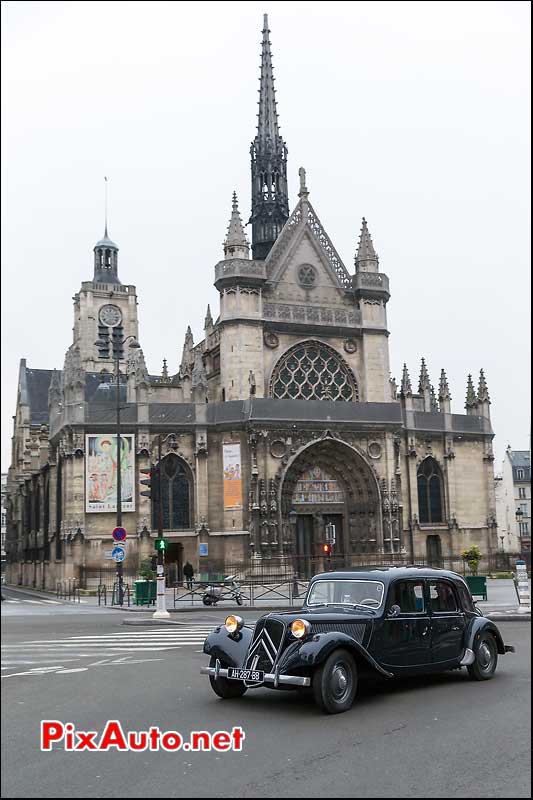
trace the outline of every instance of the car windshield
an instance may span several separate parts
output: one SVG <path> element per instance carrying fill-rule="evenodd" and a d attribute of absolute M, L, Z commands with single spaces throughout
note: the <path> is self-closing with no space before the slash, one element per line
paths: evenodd
<path fill-rule="evenodd" d="M 377 609 L 381 606 L 384 595 L 384 585 L 381 581 L 361 580 L 354 579 L 352 580 L 317 580 L 311 584 L 306 601 L 306 605 L 346 605 L 350 606 L 363 605 L 371 609 Z"/>

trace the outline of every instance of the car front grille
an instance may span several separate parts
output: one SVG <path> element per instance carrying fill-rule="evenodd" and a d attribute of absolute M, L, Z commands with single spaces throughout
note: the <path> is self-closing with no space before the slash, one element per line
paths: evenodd
<path fill-rule="evenodd" d="M 327 633 L 333 631 L 344 633 L 352 638 L 359 643 L 361 643 L 363 639 L 366 627 L 366 623 L 349 623 L 345 622 L 325 623 L 314 623 L 313 621 L 311 629 L 311 634 Z"/>
<path fill-rule="evenodd" d="M 283 623 L 277 620 L 267 619 L 258 621 L 255 628 L 246 659 L 245 667 L 249 669 L 254 669 L 261 670 L 268 673 L 272 672 L 283 643 L 285 634 L 285 627 Z"/>

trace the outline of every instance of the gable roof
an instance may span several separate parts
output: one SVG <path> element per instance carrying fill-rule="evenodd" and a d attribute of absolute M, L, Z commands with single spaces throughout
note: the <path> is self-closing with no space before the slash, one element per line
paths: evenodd
<path fill-rule="evenodd" d="M 308 199 L 306 192 L 301 198 L 287 221 L 265 261 L 267 278 L 272 280 L 276 278 L 288 256 L 301 241 L 305 233 L 309 234 L 321 253 L 338 288 L 342 290 L 351 288 L 352 284 L 351 277 Z"/>
<path fill-rule="evenodd" d="M 22 359 L 19 380 L 20 402 L 29 406 L 30 412 L 30 424 L 37 425 L 47 424 L 49 419 L 48 410 L 48 391 L 54 370 L 32 369 L 27 368 L 25 359 Z"/>

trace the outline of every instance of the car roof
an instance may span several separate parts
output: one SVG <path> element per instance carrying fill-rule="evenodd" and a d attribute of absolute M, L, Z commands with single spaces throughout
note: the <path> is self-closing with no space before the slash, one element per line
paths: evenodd
<path fill-rule="evenodd" d="M 411 565 L 398 567 L 391 566 L 357 570 L 333 571 L 316 574 L 312 577 L 311 581 L 328 579 L 339 580 L 378 580 L 388 584 L 393 580 L 411 578 L 430 578 L 434 579 L 445 578 L 465 583 L 463 576 L 449 570 L 420 566 Z"/>

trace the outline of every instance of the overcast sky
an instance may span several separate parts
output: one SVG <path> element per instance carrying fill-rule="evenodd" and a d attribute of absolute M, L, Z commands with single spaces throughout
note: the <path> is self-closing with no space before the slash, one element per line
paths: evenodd
<path fill-rule="evenodd" d="M 507 442 L 517 450 L 530 446 L 530 331 L 529 148 L 530 3 L 526 2 L 247 2 L 2 2 L 2 471 L 8 468 L 20 357 L 26 357 L 29 368 L 60 369 L 72 337 L 74 294 L 93 273 L 93 248 L 104 226 L 104 175 L 110 179 L 110 235 L 119 246 L 119 277 L 138 289 L 141 340 L 150 373 L 160 373 L 163 356 L 177 372 L 187 324 L 200 342 L 207 303 L 219 314 L 213 267 L 220 258 L 235 188 L 245 222 L 250 212 L 249 145 L 255 133 L 262 15 L 269 14 L 281 132 L 289 148 L 289 188 L 291 209 L 297 203 L 299 165 L 306 168 L 310 199 L 350 273 L 362 216 L 366 216 L 383 272 L 390 277 L 391 297 L 388 307 L 392 373 L 399 381 L 404 360 L 416 385 L 422 355 L 436 385 L 442 366 L 449 376 L 454 413 L 463 413 L 467 374 L 485 369 L 491 400 L 498 470 Z"/>

